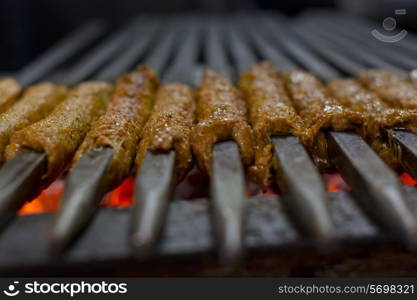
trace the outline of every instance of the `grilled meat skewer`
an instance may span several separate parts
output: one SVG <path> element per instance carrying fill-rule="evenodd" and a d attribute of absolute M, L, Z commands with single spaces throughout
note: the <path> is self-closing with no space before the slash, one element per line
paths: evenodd
<path fill-rule="evenodd" d="M 4 162 L 4 151 L 9 142 L 10 137 L 14 132 L 40 120 L 48 115 L 67 95 L 67 88 L 62 86 L 58 86 L 51 83 L 41 83 L 32 86 L 26 89 L 20 100 L 4 113 L 0 115 L 0 163 Z"/>
<path fill-rule="evenodd" d="M 370 70 L 364 70 L 356 75 L 357 80 L 363 84 L 392 106 L 413 109 L 417 108 L 417 89 L 413 85 L 413 84 L 402 79 L 390 72 L 383 70 L 374 69 Z"/>
<path fill-rule="evenodd" d="M 144 129 L 144 132 L 139 145 L 136 160 L 136 166 L 139 168 L 147 150 L 155 153 L 162 152 L 168 152 L 175 149 L 176 162 L 175 173 L 175 181 L 179 182 L 183 179 L 190 169 L 192 165 L 191 143 L 190 138 L 195 117 L 195 106 L 193 92 L 189 86 L 178 83 L 172 83 L 160 87 L 157 93 L 154 108 L 151 116 Z"/>
<path fill-rule="evenodd" d="M 73 156 L 85 135 L 89 130 L 92 124 L 104 111 L 110 96 L 112 89 L 112 85 L 101 82 L 84 82 L 72 89 L 65 100 L 47 117 L 25 128 L 14 133 L 10 139 L 10 143 L 7 147 L 5 152 L 7 161 L 13 158 L 23 149 L 29 149 L 36 152 L 45 152 L 48 160 L 48 170 L 43 179 L 47 178 L 51 178 L 61 170 L 66 162 Z"/>
<path fill-rule="evenodd" d="M 192 166 L 191 142 L 190 138 L 195 116 L 195 107 L 193 91 L 189 86 L 179 83 L 170 83 L 160 87 L 156 95 L 154 108 L 149 120 L 145 126 L 136 157 L 136 165 L 138 169 L 136 198 L 137 202 L 134 209 L 134 215 L 139 215 L 143 213 L 153 211 L 147 216 L 164 220 L 169 204 L 167 200 L 172 194 L 169 190 L 160 190 L 165 201 L 159 201 L 158 195 L 149 192 L 149 186 L 156 183 L 152 177 L 147 177 L 147 172 L 141 172 L 141 168 L 158 168 L 158 164 L 152 166 L 148 164 L 150 157 L 158 161 L 171 161 L 171 157 L 175 158 L 174 164 L 170 164 L 168 169 L 154 170 L 161 173 L 157 181 L 165 180 L 169 181 L 167 186 L 172 186 L 183 179 Z M 142 222 L 147 218 L 144 214 L 141 218 L 133 218 L 131 225 L 133 230 L 131 238 L 132 245 L 137 248 L 136 255 L 150 255 L 156 240 L 160 233 L 160 227 L 156 226 L 152 228 Z M 155 201 L 141 201 L 143 199 Z M 148 236 L 150 229 L 152 234 Z"/>
<path fill-rule="evenodd" d="M 267 188 L 272 169 L 287 203 L 302 231 L 313 237 L 320 250 L 329 250 L 330 242 L 334 242 L 334 227 L 330 218 L 326 201 L 327 197 L 321 178 L 297 136 L 303 134 L 306 129 L 302 120 L 293 107 L 290 99 L 287 95 L 284 85 L 276 69 L 267 61 L 253 67 L 239 78 L 239 87 L 245 94 L 249 110 L 249 118 L 253 128 L 255 144 L 255 164 L 250 170 L 260 184 Z M 297 188 L 300 181 L 303 188 Z"/>
<path fill-rule="evenodd" d="M 365 141 L 356 134 L 345 132 L 328 132 L 329 153 L 345 179 L 353 188 L 352 192 L 371 217 L 384 229 L 394 233 L 403 240 L 406 245 L 413 249 L 416 249 L 417 223 L 411 212 L 397 176 L 371 149 Z M 317 43 L 308 38 L 311 34 L 311 28 L 298 28 L 297 33 L 305 37 L 312 47 L 327 57 L 336 65 L 346 72 L 354 76 L 356 71 L 367 70 L 359 61 L 363 60 L 372 64 L 385 65 L 380 59 L 370 59 L 369 54 L 363 55 L 364 51 L 356 51 L 350 55 L 346 54 L 345 43 L 339 49 L 336 42 L 326 42 L 327 52 L 322 52 L 319 42 L 328 40 L 322 37 L 317 37 Z M 404 138 L 400 143 L 408 158 L 412 157 L 413 152 L 417 153 L 417 149 L 413 149 L 413 139 Z M 321 68 L 314 68 L 315 72 L 328 81 L 335 79 Z M 309 52 L 304 45 L 298 42 L 298 46 Z M 398 141 L 397 131 L 394 131 L 393 138 Z M 284 34 L 285 38 L 293 38 L 297 35 L 290 37 Z M 344 53 L 341 55 L 332 55 L 332 53 Z M 379 212 L 375 213 L 375 205 Z M 393 68 L 397 71 L 402 71 L 397 68 Z M 355 56 L 355 60 L 350 59 Z"/>
<path fill-rule="evenodd" d="M 308 128 L 302 135 L 303 142 L 307 147 L 312 155 L 319 170 L 324 171 L 331 170 L 332 166 L 327 155 L 327 141 L 323 129 L 331 129 L 337 131 L 349 130 L 355 128 L 355 123 L 360 123 L 359 115 L 340 105 L 328 92 L 323 84 L 311 73 L 305 71 L 297 70 L 288 73 L 284 76 L 284 80 L 286 87 L 289 92 L 293 104 L 296 110 L 305 123 L 305 127 Z"/>
<path fill-rule="evenodd" d="M 95 149 L 107 147 L 112 148 L 114 153 L 110 164 L 106 173 L 107 181 L 110 190 L 115 187 L 128 175 L 136 147 L 145 125 L 148 118 L 151 113 L 155 94 L 159 81 L 155 72 L 150 68 L 144 65 L 140 65 L 132 72 L 124 75 L 119 78 L 115 85 L 115 90 L 110 103 L 105 113 L 95 122 L 77 151 L 73 161 L 74 168 L 84 154 Z"/>
<path fill-rule="evenodd" d="M 248 107 L 249 113 L 249 119 L 253 130 L 255 149 L 255 164 L 249 170 L 251 177 L 264 188 L 267 188 L 270 184 L 273 156 L 271 136 L 276 135 L 296 135 L 300 133 L 304 125 L 302 120 L 293 107 L 289 98 L 286 93 L 283 83 L 279 78 L 278 72 L 274 68 L 270 62 L 264 62 L 253 67 L 247 72 L 243 74 L 239 77 L 238 84 L 239 89 L 244 93 Z"/>
<path fill-rule="evenodd" d="M 395 169 L 401 165 L 401 158 L 398 154 L 398 148 L 394 147 L 392 142 L 386 142 L 382 132 L 391 128 L 402 128 L 412 132 L 417 132 L 417 110 L 411 109 L 392 108 L 373 92 L 364 88 L 356 79 L 337 79 L 328 83 L 328 88 L 339 102 L 343 105 L 350 108 L 356 112 L 360 113 L 363 120 L 358 132 L 384 160 L 390 166 Z"/>
<path fill-rule="evenodd" d="M 0 214 L 3 218 L 0 225 L 6 225 L 23 203 L 33 197 L 58 174 L 60 169 L 66 166 L 93 122 L 103 111 L 111 92 L 111 85 L 100 82 L 88 82 L 81 84 L 72 90 L 64 101 L 60 103 L 48 117 L 16 132 L 17 136 L 14 145 L 9 146 L 11 159 L 6 162 L 0 170 L 0 188 L 2 192 L 0 198 Z M 52 71 L 59 65 L 75 54 L 104 32 L 101 22 L 92 22 L 63 41 L 22 70 L 17 74 L 18 82 L 25 86 L 38 80 L 43 76 Z M 119 42 L 118 38 L 100 43 L 101 47 L 96 47 L 81 58 L 83 62 L 83 69 L 79 72 L 76 63 L 66 71 L 66 76 L 58 76 L 61 83 L 81 82 L 86 79 L 87 70 L 95 70 L 104 62 L 103 57 L 107 57 L 110 48 L 113 49 Z M 135 26 L 129 26 L 123 36 L 131 33 Z M 82 58 L 95 56 L 95 59 L 87 60 Z M 18 139 L 28 145 L 20 145 Z M 113 79 L 113 76 L 107 80 Z"/>
<path fill-rule="evenodd" d="M 282 193 L 282 200 L 291 213 L 291 217 L 301 232 L 310 238 L 319 251 L 327 251 L 335 247 L 336 243 L 334 227 L 329 210 L 329 201 L 324 181 L 302 143 L 302 136 L 307 130 L 304 123 L 301 119 L 302 126 L 298 132 L 294 131 L 287 135 L 274 135 L 270 136 L 271 143 L 270 147 L 273 152 L 272 165 L 275 179 Z M 282 72 L 289 72 L 298 69 L 297 64 L 291 60 L 272 43 L 265 38 L 264 31 L 255 30 L 256 24 L 245 19 L 241 22 L 248 34 L 247 38 L 253 43 L 264 58 L 268 60 Z M 274 82 L 279 81 L 279 85 L 285 85 L 277 69 L 267 72 Z M 254 89 L 266 89 L 265 84 L 253 80 Z M 285 91 L 288 98 L 290 95 Z M 292 107 L 292 102 L 289 98 Z"/>
<path fill-rule="evenodd" d="M 56 218 L 50 237 L 56 250 L 60 250 L 67 246 L 92 217 L 105 193 L 116 187 L 129 174 L 137 144 L 143 129 L 152 109 L 153 99 L 158 83 L 158 77 L 151 68 L 141 65 L 132 72 L 122 76 L 117 80 L 111 102 L 106 111 L 93 125 L 75 154 L 72 164 L 73 168 L 69 175 L 62 200 L 62 204 Z"/>
<path fill-rule="evenodd" d="M 197 98 L 197 116 L 198 122 L 195 127 L 193 134 L 193 150 L 196 156 L 197 162 L 202 171 L 207 174 L 211 174 L 212 158 L 212 150 L 215 143 L 226 140 L 232 139 L 238 144 L 240 151 L 243 164 L 248 168 L 251 164 L 254 156 L 253 149 L 251 129 L 246 120 L 246 109 L 245 102 L 240 93 L 230 82 L 229 80 L 211 70 L 206 69 L 203 80 L 196 92 Z"/>
<path fill-rule="evenodd" d="M 169 65 L 162 78 L 164 84 L 158 92 L 157 100 L 159 104 L 154 110 L 144 133 L 143 139 L 139 146 L 136 160 L 138 169 L 135 181 L 135 201 L 130 224 L 131 244 L 134 255 L 142 258 L 152 256 L 160 238 L 165 222 L 170 200 L 176 183 L 185 175 L 191 163 L 190 158 L 187 124 L 191 127 L 190 123 L 193 118 L 193 96 L 190 88 L 180 83 L 172 83 L 172 79 L 187 84 L 194 84 L 196 79 L 194 74 L 198 51 L 198 28 L 190 19 L 184 27 L 170 26 L 165 27 L 174 29 L 164 31 L 164 37 L 150 56 L 146 58 L 145 62 L 162 72 L 166 65 L 175 45 L 176 38 L 181 37 L 180 33 L 182 28 L 187 33 L 181 41 L 181 46 L 177 49 L 174 61 Z M 175 19 L 167 24 L 178 24 Z M 158 119 L 158 116 L 163 118 L 166 124 Z M 157 134 L 157 139 L 151 136 Z"/>
<path fill-rule="evenodd" d="M 211 176 L 211 195 L 213 202 L 213 212 L 216 222 L 216 236 L 219 241 L 219 253 L 223 262 L 229 265 L 233 265 L 239 262 L 242 257 L 245 248 L 243 243 L 244 223 L 246 208 L 246 200 L 244 192 L 244 185 L 243 168 L 251 166 L 253 159 L 252 131 L 246 120 L 246 105 L 240 91 L 234 87 L 228 79 L 207 68 L 204 73 L 204 77 L 197 90 L 196 96 L 197 100 L 197 123 L 193 132 L 192 147 L 198 164 L 201 170 Z"/>
<path fill-rule="evenodd" d="M 2 192 L 0 196 L 0 210 L 4 221 L 10 219 L 18 208 L 27 201 L 34 197 L 57 176 L 70 160 L 79 145 L 92 124 L 104 110 L 109 99 L 112 88 L 110 84 L 99 82 L 86 82 L 79 85 L 70 91 L 66 99 L 58 105 L 50 115 L 39 121 L 14 133 L 10 139 L 10 143 L 6 148 L 5 156 L 8 161 L 3 166 L 0 172 L 2 178 L 0 186 Z"/>

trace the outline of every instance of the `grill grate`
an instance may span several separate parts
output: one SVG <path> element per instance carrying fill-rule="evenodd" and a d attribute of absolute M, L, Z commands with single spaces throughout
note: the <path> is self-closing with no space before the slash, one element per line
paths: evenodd
<path fill-rule="evenodd" d="M 325 251 L 337 238 L 342 244 L 367 243 L 375 246 L 385 242 L 397 242 L 400 237 L 410 246 L 416 245 L 417 192 L 407 187 L 405 195 L 396 176 L 358 135 L 350 133 L 330 132 L 328 136 L 336 162 L 343 176 L 353 188 L 354 197 L 371 217 L 372 222 L 345 192 L 326 194 L 321 178 L 298 139 L 291 137 L 274 137 L 275 153 L 284 175 L 279 184 L 283 189 L 283 202 L 288 209 L 284 210 L 274 198 L 259 197 L 247 200 L 244 196 L 244 177 L 238 150 L 234 142 L 219 143 L 214 148 L 214 163 L 212 185 L 212 208 L 206 200 L 168 202 L 173 190 L 172 180 L 174 153 L 147 155 L 137 181 L 137 193 L 142 202 L 132 209 L 100 209 L 93 223 L 81 234 L 82 225 L 87 226 L 91 216 L 78 209 L 83 200 L 103 194 L 96 185 L 106 168 L 92 170 L 91 163 L 105 166 L 110 154 L 106 150 L 93 159 L 88 157 L 80 169 L 88 171 L 70 185 L 65 193 L 71 196 L 78 190 L 79 204 L 65 207 L 57 217 L 57 221 L 79 223 L 77 228 L 61 228 L 55 232 L 54 250 L 67 250 L 55 260 L 50 259 L 50 244 L 42 236 L 49 228 L 53 214 L 21 216 L 12 221 L 15 212 L 29 196 L 20 194 L 23 184 L 28 191 L 28 183 L 38 188 L 45 166 L 45 154 L 29 153 L 5 164 L 0 171 L 0 184 L 3 188 L 0 197 L 0 211 L 8 222 L 0 239 L 0 268 L 10 272 L 18 272 L 29 266 L 59 265 L 66 266 L 86 262 L 92 264 L 128 262 L 139 254 L 141 261 L 155 256 L 161 259 L 169 257 L 200 258 L 212 253 L 216 246 L 224 263 L 234 264 L 241 260 L 247 246 L 250 255 L 265 250 L 271 253 L 280 249 L 309 249 L 312 244 Z M 62 64 L 77 52 L 83 54 L 56 79 L 70 85 L 86 79 L 112 80 L 138 62 L 148 63 L 162 74 L 164 82 L 178 81 L 196 85 L 201 71 L 200 50 L 202 50 L 204 63 L 223 74 L 239 74 L 261 58 L 271 60 L 280 70 L 289 71 L 299 68 L 310 70 L 326 81 L 344 74 L 351 75 L 366 67 L 382 67 L 403 75 L 411 70 L 413 59 L 411 50 L 417 47 L 414 35 L 410 41 L 375 49 L 382 46 L 376 41 L 367 41 L 365 35 L 370 25 L 362 21 L 341 16 L 316 12 L 307 15 L 293 22 L 282 17 L 269 14 L 241 14 L 232 16 L 214 17 L 189 15 L 160 21 L 151 16 L 139 17 L 86 52 L 82 50 L 103 32 L 102 23 L 93 23 L 72 36 L 20 72 L 17 78 L 24 86 L 45 78 L 52 78 Z M 417 175 L 415 135 L 407 132 L 395 131 L 394 137 L 403 150 L 408 172 Z M 136 240 L 136 250 L 132 252 L 130 235 L 132 231 L 143 240 Z M 354 22 L 355 35 L 343 29 L 343 24 Z M 316 34 L 310 24 L 320 24 L 320 32 Z M 32 167 L 31 171 L 27 162 L 22 164 L 23 156 L 28 158 Z M 21 170 L 27 171 L 28 175 L 21 174 Z M 210 223 L 210 213 L 215 217 Z M 75 244 L 69 245 L 76 236 Z"/>

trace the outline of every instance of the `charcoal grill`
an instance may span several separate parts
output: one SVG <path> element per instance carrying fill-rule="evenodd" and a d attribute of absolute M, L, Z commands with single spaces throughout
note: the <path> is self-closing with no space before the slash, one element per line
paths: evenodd
<path fill-rule="evenodd" d="M 168 275 L 199 276 L 232 274 L 239 275 L 290 275 L 307 276 L 332 274 L 326 266 L 345 259 L 356 259 L 363 263 L 371 263 L 380 254 L 407 260 L 408 265 L 404 274 L 381 267 L 373 272 L 389 276 L 416 274 L 417 258 L 409 252 L 417 243 L 417 195 L 415 188 L 402 186 L 396 174 L 388 168 L 360 137 L 352 133 L 328 132 L 333 156 L 341 174 L 352 188 L 352 192 L 327 193 L 321 177 L 299 141 L 293 137 L 273 137 L 275 155 L 281 166 L 279 184 L 281 192 L 279 198 L 259 196 L 246 199 L 244 177 L 237 148 L 232 141 L 220 143 L 214 148 L 214 168 L 211 189 L 212 199 L 177 200 L 169 202 L 174 188 L 170 180 L 174 157 L 170 154 L 148 155 L 137 178 L 139 199 L 144 200 L 133 208 L 101 208 L 91 221 L 91 216 L 82 217 L 86 225 L 83 231 L 71 232 L 64 229 L 60 233 L 66 243 L 59 253 L 52 252 L 48 235 L 55 213 L 47 213 L 14 217 L 16 211 L 29 196 L 29 191 L 37 187 L 45 167 L 45 155 L 32 153 L 26 154 L 29 164 L 21 159 L 8 162 L 0 170 L 0 212 L 4 229 L 0 237 L 0 268 L 3 275 Z M 16 77 L 21 84 L 26 86 L 36 81 L 47 79 L 71 85 L 85 79 L 113 80 L 121 73 L 141 62 L 149 64 L 162 75 L 164 81 L 179 81 L 194 85 L 198 83 L 202 67 L 208 65 L 217 71 L 233 78 L 261 59 L 269 59 L 283 72 L 298 68 L 310 70 L 324 80 L 355 73 L 365 67 L 381 67 L 402 75 L 413 70 L 413 50 L 417 48 L 414 35 L 396 45 L 385 45 L 366 36 L 373 24 L 333 12 L 312 12 L 294 21 L 275 14 L 251 12 L 225 16 L 185 15 L 180 17 L 140 16 L 116 32 L 103 37 L 104 25 L 98 22 L 87 25 L 19 72 Z M 403 150 L 406 171 L 417 176 L 417 136 L 395 129 L 394 139 Z M 132 247 L 131 231 L 146 239 L 140 241 L 144 248 Z M 84 178 L 77 178 L 69 189 L 83 188 Z M 60 217 L 80 219 L 81 211 L 69 217 L 64 209 Z M 84 168 L 97 166 L 96 173 L 105 170 L 87 160 Z M 355 30 L 355 35 L 343 28 L 350 22 Z M 102 162 L 109 158 L 105 151 L 97 160 Z M 86 193 L 96 192 L 86 183 Z M 318 33 L 311 24 L 321 26 Z"/>

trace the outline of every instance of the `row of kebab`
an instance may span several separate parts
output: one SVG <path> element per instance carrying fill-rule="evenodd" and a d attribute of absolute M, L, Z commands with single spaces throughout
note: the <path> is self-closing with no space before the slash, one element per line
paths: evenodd
<path fill-rule="evenodd" d="M 417 133 L 417 89 L 411 80 L 402 78 L 383 70 L 365 70 L 353 78 L 336 79 L 324 85 L 314 74 L 299 70 L 281 74 L 270 62 L 261 62 L 239 76 L 236 88 L 229 79 L 209 69 L 205 70 L 202 81 L 196 89 L 181 83 L 171 83 L 160 85 L 158 75 L 148 66 L 140 65 L 133 71 L 123 75 L 114 83 L 89 81 L 81 83 L 71 89 L 47 82 L 33 85 L 22 91 L 18 83 L 9 77 L 0 80 L 0 159 L 2 163 L 13 158 L 22 151 L 28 150 L 45 153 L 47 157 L 47 171 L 43 178 L 46 183 L 52 183 L 67 167 L 74 168 L 83 156 L 98 149 L 109 148 L 113 149 L 111 161 L 106 170 L 105 185 L 109 191 L 119 185 L 123 179 L 139 169 L 147 150 L 155 153 L 175 150 L 175 181 L 179 182 L 185 177 L 195 161 L 204 174 L 211 175 L 212 151 L 215 143 L 226 140 L 234 140 L 239 147 L 242 162 L 250 179 L 266 190 L 274 181 L 274 172 L 276 168 L 271 139 L 274 135 L 292 135 L 298 137 L 310 154 L 320 171 L 326 172 L 334 168 L 328 156 L 325 130 L 354 131 L 361 135 L 380 156 L 393 168 L 401 168 L 401 154 L 383 132 L 390 128 L 401 128 Z"/>

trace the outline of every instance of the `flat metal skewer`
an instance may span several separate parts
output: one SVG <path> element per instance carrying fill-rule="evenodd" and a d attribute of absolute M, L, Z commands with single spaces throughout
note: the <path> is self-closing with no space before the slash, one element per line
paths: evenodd
<path fill-rule="evenodd" d="M 404 239 L 405 244 L 411 248 L 415 248 L 417 241 L 417 222 L 411 213 L 410 209 L 406 200 L 398 178 L 394 173 L 376 154 L 359 135 L 352 133 L 329 131 L 328 138 L 331 153 L 335 159 L 335 163 L 344 178 L 352 188 L 357 198 L 364 207 L 371 207 L 370 202 L 374 207 L 379 207 L 374 213 L 370 212 L 370 214 L 376 222 L 386 229 L 392 230 Z M 285 40 L 290 54 L 299 55 L 308 51 L 302 43 L 287 43 L 287 39 L 296 39 L 295 35 L 286 35 Z M 340 75 L 334 68 L 329 74 L 326 70 L 332 67 L 329 65 L 325 68 L 318 67 L 322 64 L 311 64 L 317 67 L 311 70 L 324 80 L 328 80 L 332 78 L 332 74 Z M 308 59 L 320 60 L 318 57 L 311 54 Z M 302 47 L 303 51 L 292 51 L 294 47 Z M 270 22 L 268 26 L 273 26 Z"/>
<path fill-rule="evenodd" d="M 154 153 L 147 151 L 135 178 L 135 184 L 134 197 L 135 201 L 130 224 L 130 240 L 134 255 L 139 258 L 144 259 L 153 255 L 160 239 L 165 223 L 171 197 L 175 186 L 174 181 L 175 161 L 176 155 L 175 151 L 170 151 L 166 153 Z M 192 29 L 189 30 L 177 52 L 176 59 L 163 76 L 163 82 L 168 82 L 172 80 L 176 80 L 195 85 L 196 78 L 192 71 L 195 67 L 195 62 L 197 57 L 198 43 L 196 38 L 198 28 L 191 26 Z M 152 64 L 157 62 L 159 64 L 157 55 L 167 60 L 170 55 L 175 52 L 173 48 L 176 35 L 179 31 L 175 29 L 172 34 L 167 35 L 167 39 L 160 43 L 160 47 L 148 60 Z M 162 70 L 163 66 L 158 67 Z"/>
<path fill-rule="evenodd" d="M 343 176 L 349 184 L 353 187 L 352 191 L 361 204 L 380 226 L 389 231 L 398 234 L 404 241 L 409 248 L 415 250 L 417 249 L 417 223 L 410 209 L 406 203 L 401 185 L 396 174 L 387 167 L 375 152 L 367 150 L 369 147 L 363 139 L 359 139 L 355 134 L 344 132 L 329 132 L 330 154 L 336 163 Z M 372 162 L 367 164 L 362 163 L 365 161 Z"/>
<path fill-rule="evenodd" d="M 25 151 L 18 155 L 18 159 L 13 159 L 6 162 L 0 170 L 0 229 L 3 229 L 14 217 L 18 209 L 29 199 L 36 196 L 42 182 L 42 178 L 46 171 L 47 165 L 47 156 L 43 153 L 29 151 Z"/>
<path fill-rule="evenodd" d="M 277 178 L 277 182 L 281 190 L 284 202 L 291 212 L 291 216 L 300 230 L 302 232 L 312 239 L 318 249 L 324 251 L 328 250 L 330 245 L 335 245 L 335 232 L 328 205 L 329 200 L 326 191 L 324 183 L 314 164 L 298 138 L 294 136 L 273 136 L 272 141 L 275 157 L 278 161 Z M 292 67 L 296 68 L 295 64 L 278 51 L 278 57 L 271 53 L 273 51 L 265 51 L 265 59 L 272 59 L 279 67 L 282 62 L 288 72 Z M 250 26 L 240 26 L 246 29 L 250 36 L 259 36 L 255 43 L 260 47 L 266 47 L 265 40 L 252 30 Z M 238 60 L 244 58 L 249 62 L 254 63 L 255 59 L 252 54 L 248 53 L 245 56 L 234 53 Z M 242 40 L 236 40 L 235 48 L 250 50 L 247 44 Z"/>
<path fill-rule="evenodd" d="M 228 265 L 232 266 L 238 264 L 244 256 L 244 235 L 246 208 L 245 183 L 243 166 L 241 162 L 239 149 L 237 145 L 233 140 L 224 142 L 216 143 L 213 149 L 213 156 L 211 186 L 211 193 L 213 209 L 214 225 L 215 227 L 221 261 Z"/>
<path fill-rule="evenodd" d="M 102 147 L 104 148 L 94 149 L 82 157 L 73 170 L 69 173 L 62 198 L 62 204 L 56 216 L 52 229 L 49 234 L 49 238 L 51 250 L 58 254 L 66 250 L 79 235 L 80 231 L 84 229 L 93 218 L 96 211 L 105 194 L 109 191 L 108 182 L 105 182 L 105 177 L 108 171 L 108 167 L 113 157 L 113 149 L 108 147 Z M 143 40 L 139 45 L 135 43 L 126 49 L 121 55 L 104 67 L 102 71 L 98 73 L 101 81 L 112 81 L 123 73 L 129 67 L 137 62 L 137 57 L 144 49 Z M 151 34 L 149 25 L 145 20 L 144 24 L 137 23 L 144 33 Z M 144 41 L 150 41 L 150 36 Z M 126 69 L 120 69 L 123 65 Z M 114 63 L 121 62 L 121 65 Z"/>
<path fill-rule="evenodd" d="M 135 204 L 132 212 L 131 231 L 131 244 L 135 250 L 134 255 L 141 258 L 147 258 L 154 254 L 155 248 L 159 241 L 162 232 L 169 206 L 169 202 L 171 199 L 174 186 L 173 177 L 175 166 L 175 151 L 171 151 L 167 153 L 154 153 L 147 151 L 135 180 Z"/>
<path fill-rule="evenodd" d="M 65 190 L 60 202 L 60 207 L 55 217 L 55 220 L 51 230 L 48 235 L 49 241 L 53 252 L 57 254 L 63 251 L 86 226 L 93 217 L 107 189 L 103 182 L 107 168 L 110 163 L 113 153 L 112 148 L 104 148 L 84 155 L 79 162 L 69 175 L 66 181 Z"/>
<path fill-rule="evenodd" d="M 245 253 L 244 232 L 245 224 L 246 204 L 244 172 L 240 155 L 239 148 L 235 141 L 223 141 L 215 144 L 213 148 L 212 167 L 212 172 L 210 186 L 212 205 L 213 222 L 215 237 L 217 242 L 220 259 L 225 265 L 233 267 L 239 264 Z M 206 36 L 204 53 L 207 55 L 210 48 L 216 51 L 207 57 L 208 66 L 224 75 L 231 72 L 225 51 L 225 46 L 222 42 L 224 37 L 218 27 L 211 29 L 210 33 Z M 222 65 L 225 61 L 227 65 Z"/>

